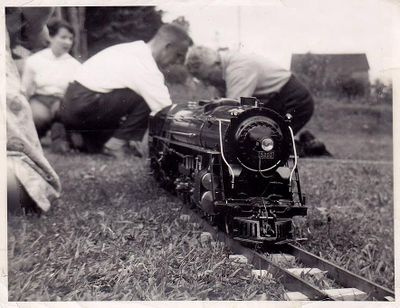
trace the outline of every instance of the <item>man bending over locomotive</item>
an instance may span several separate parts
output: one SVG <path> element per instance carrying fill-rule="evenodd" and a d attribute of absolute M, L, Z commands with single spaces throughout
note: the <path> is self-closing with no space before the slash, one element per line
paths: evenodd
<path fill-rule="evenodd" d="M 226 92 L 225 95 L 228 98 L 238 99 L 242 97 L 250 96 L 257 97 L 259 101 L 267 106 L 271 106 L 284 115 L 287 112 L 293 116 L 292 124 L 292 128 L 295 134 L 308 122 L 312 115 L 314 110 L 314 102 L 308 90 L 288 71 L 278 66 L 261 56 L 245 54 L 227 51 L 221 52 L 202 46 L 193 46 L 188 52 L 185 63 L 189 71 L 193 76 Z"/>
<path fill-rule="evenodd" d="M 193 44 L 191 39 L 185 31 L 177 25 L 166 24 L 161 27 L 153 38 L 147 44 L 143 41 L 138 41 L 120 44 L 109 47 L 96 54 L 82 64 L 78 70 L 74 81 L 67 89 L 64 101 L 60 111 L 61 118 L 68 131 L 79 133 L 82 137 L 83 142 L 82 149 L 89 152 L 101 152 L 117 157 L 122 157 L 126 152 L 127 145 L 130 140 L 141 141 L 147 128 L 148 118 L 151 111 L 155 112 L 171 104 L 169 92 L 164 82 L 164 77 L 160 70 L 165 68 L 174 63 L 183 63 L 189 46 Z"/>
<path fill-rule="evenodd" d="M 294 134 L 300 131 L 310 119 L 313 114 L 314 108 L 314 101 L 309 91 L 293 76 L 291 72 L 280 67 L 262 56 L 251 54 L 244 54 L 237 52 L 233 52 L 225 51 L 221 52 L 202 46 L 192 46 L 187 53 L 185 64 L 192 75 L 197 78 L 218 88 L 225 97 L 236 99 L 249 96 L 256 97 L 261 103 L 274 109 L 282 115 L 289 113 L 293 116 L 291 124 Z M 330 155 L 326 150 L 323 143 L 316 140 L 314 136 L 309 132 L 305 132 L 300 135 L 300 155 Z"/>

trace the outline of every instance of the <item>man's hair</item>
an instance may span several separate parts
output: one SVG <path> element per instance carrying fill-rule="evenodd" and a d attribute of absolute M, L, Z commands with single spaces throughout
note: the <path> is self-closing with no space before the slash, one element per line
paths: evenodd
<path fill-rule="evenodd" d="M 60 29 L 64 28 L 74 35 L 75 37 L 75 32 L 72 26 L 72 25 L 65 21 L 60 19 L 51 19 L 47 25 L 49 32 L 49 34 L 51 37 L 56 36 Z"/>
<path fill-rule="evenodd" d="M 178 25 L 174 24 L 165 24 L 160 27 L 155 35 L 155 38 L 158 38 L 165 39 L 171 42 L 175 43 L 188 42 L 189 46 L 193 45 L 193 41 L 192 40 L 184 28 Z"/>
<path fill-rule="evenodd" d="M 218 55 L 217 51 L 207 47 L 203 46 L 193 46 L 189 48 L 189 49 L 186 55 L 185 64 L 189 72 L 195 75 L 199 72 L 203 70 L 204 65 L 210 65 L 214 63 L 218 60 Z"/>

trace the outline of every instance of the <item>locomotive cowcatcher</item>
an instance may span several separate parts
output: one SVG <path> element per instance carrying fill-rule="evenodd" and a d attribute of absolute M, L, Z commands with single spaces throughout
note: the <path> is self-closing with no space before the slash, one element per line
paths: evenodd
<path fill-rule="evenodd" d="M 257 98 L 243 98 L 239 100 L 223 99 L 208 101 L 191 102 L 169 106 L 150 117 L 149 130 L 149 146 L 150 166 L 155 177 L 163 187 L 175 193 L 185 201 L 199 208 L 210 221 L 222 227 L 234 238 L 243 242 L 258 244 L 283 243 L 294 239 L 293 216 L 306 216 L 305 199 L 301 191 L 294 138 L 290 125 L 291 115 L 283 116 L 274 110 L 261 105 Z"/>

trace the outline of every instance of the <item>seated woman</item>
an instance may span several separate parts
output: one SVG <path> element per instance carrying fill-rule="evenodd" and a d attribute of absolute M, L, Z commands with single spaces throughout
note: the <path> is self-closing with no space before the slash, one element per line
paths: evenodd
<path fill-rule="evenodd" d="M 26 61 L 22 77 L 22 85 L 26 96 L 30 102 L 34 121 L 39 137 L 43 137 L 56 120 L 61 100 L 63 97 L 66 89 L 80 63 L 68 53 L 73 45 L 74 32 L 72 26 L 63 20 L 53 20 L 48 24 L 48 28 L 50 37 L 50 46 L 30 56 Z"/>

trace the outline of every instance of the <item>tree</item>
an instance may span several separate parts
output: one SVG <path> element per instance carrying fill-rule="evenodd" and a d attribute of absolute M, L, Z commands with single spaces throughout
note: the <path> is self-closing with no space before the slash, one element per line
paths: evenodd
<path fill-rule="evenodd" d="M 294 67 L 292 69 L 302 82 L 310 89 L 313 94 L 320 94 L 328 88 L 332 86 L 328 75 L 326 71 L 327 63 L 327 59 L 323 57 L 315 57 L 312 53 L 307 53 L 301 60 L 294 63 Z"/>
<path fill-rule="evenodd" d="M 120 43 L 137 40 L 149 41 L 162 24 L 162 11 L 156 10 L 154 6 L 111 7 L 90 7 L 56 7 L 54 17 L 66 20 L 72 25 L 75 31 L 75 40 L 72 54 L 82 61 L 97 52 L 109 46 Z"/>
<path fill-rule="evenodd" d="M 66 20 L 71 23 L 76 33 L 74 46 L 72 52 L 74 56 L 83 61 L 92 55 L 105 48 L 115 44 L 139 40 L 149 41 L 155 34 L 162 24 L 162 11 L 156 10 L 154 6 L 114 7 L 92 7 L 58 7 L 55 12 L 56 17 Z M 172 84 L 185 83 L 189 75 L 186 69 L 183 65 L 171 65 L 163 72 L 167 82 Z M 171 22 L 176 24 L 188 31 L 190 26 L 189 22 L 182 16 Z"/>
<path fill-rule="evenodd" d="M 371 86 L 371 102 L 373 103 L 384 104 L 382 103 L 389 104 L 389 105 L 393 103 L 393 86 L 392 82 L 391 82 L 387 84 L 378 79 L 377 78 Z"/>
<path fill-rule="evenodd" d="M 133 7 L 86 7 L 86 15 L 85 26 L 87 33 L 87 39 L 89 54 L 91 55 L 109 46 L 120 43 L 138 40 L 142 40 L 147 41 L 151 39 L 162 24 L 162 11 L 156 10 L 154 6 L 137 6 Z"/>

